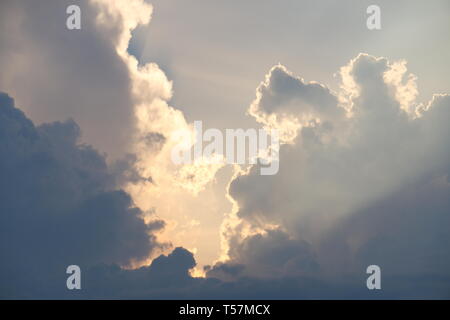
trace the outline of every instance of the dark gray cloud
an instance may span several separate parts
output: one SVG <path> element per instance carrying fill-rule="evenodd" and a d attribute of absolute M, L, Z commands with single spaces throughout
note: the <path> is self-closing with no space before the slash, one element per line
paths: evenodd
<path fill-rule="evenodd" d="M 189 274 L 189 270 L 194 267 L 196 263 L 192 254 L 184 248 L 178 247 L 173 250 L 169 255 L 161 255 L 152 261 L 151 265 L 132 270 L 125 270 L 116 265 L 99 265 L 87 270 L 84 281 L 86 284 L 82 294 L 94 298 L 103 297 L 134 298 L 156 298 L 169 297 L 168 293 L 175 296 L 179 291 L 186 290 L 197 282 Z"/>
<path fill-rule="evenodd" d="M 313 252 L 308 243 L 300 240 L 290 238 L 288 234 L 280 230 L 269 230 L 264 234 L 257 234 L 246 238 L 241 242 L 235 242 L 231 238 L 229 251 L 230 263 L 221 263 L 208 270 L 208 276 L 212 276 L 221 278 L 222 274 L 226 280 L 230 275 L 235 279 L 244 276 L 249 276 L 263 278 L 276 278 L 290 276 L 312 275 L 317 272 L 319 267 Z"/>
<path fill-rule="evenodd" d="M 129 153 L 121 157 L 113 162 L 110 166 L 112 171 L 116 177 L 117 185 L 122 186 L 129 182 L 135 184 L 141 182 L 148 182 L 153 183 L 153 180 L 151 176 L 145 177 L 141 175 L 136 167 L 138 160 L 136 154 Z"/>
<path fill-rule="evenodd" d="M 115 177 L 109 170 L 102 155 L 90 146 L 78 143 L 80 130 L 75 121 L 57 122 L 36 126 L 18 109 L 14 107 L 14 101 L 8 95 L 0 93 L 0 204 L 1 270 L 0 275 L 2 286 L 1 297 L 11 297 L 44 292 L 54 284 L 48 279 L 53 279 L 55 274 L 64 274 L 66 267 L 71 264 L 90 266 L 100 263 L 115 263 L 123 265 L 146 258 L 154 250 L 163 246 L 155 239 L 154 232 L 162 228 L 165 224 L 159 220 L 146 224 L 141 216 L 141 210 L 135 207 L 129 195 L 123 191 L 115 189 Z"/>
<path fill-rule="evenodd" d="M 258 286 L 261 291 L 254 295 L 260 297 L 356 299 L 443 299 L 450 299 L 450 251 L 447 246 L 450 241 L 448 230 L 450 223 L 450 186 L 447 175 L 442 177 L 428 177 L 403 186 L 400 190 L 378 200 L 342 219 L 326 232 L 310 242 L 291 239 L 280 230 L 269 230 L 266 235 L 249 236 L 242 240 L 230 239 L 230 260 L 207 268 L 207 277 L 220 279 L 230 286 Z M 380 265 L 382 272 L 382 290 L 378 292 L 366 290 L 366 267 L 373 264 Z M 273 286 L 273 291 L 269 290 L 266 286 Z M 281 292 L 275 294 L 277 287 Z"/>
<path fill-rule="evenodd" d="M 303 113 L 307 114 L 311 113 L 323 118 L 333 117 L 336 121 L 340 117 L 342 117 L 344 112 L 338 107 L 338 100 L 326 87 L 316 82 L 306 83 L 303 79 L 295 77 L 286 68 L 281 65 L 277 65 L 271 69 L 266 81 L 265 85 L 260 86 L 258 93 L 262 95 L 259 104 L 259 108 L 264 112 L 270 114 L 274 113 L 295 115 Z"/>

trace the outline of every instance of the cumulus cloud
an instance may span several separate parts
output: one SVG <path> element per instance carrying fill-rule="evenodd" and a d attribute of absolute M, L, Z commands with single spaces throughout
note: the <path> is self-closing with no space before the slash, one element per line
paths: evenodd
<path fill-rule="evenodd" d="M 304 241 L 296 239 L 291 239 L 288 234 L 280 230 L 270 230 L 247 237 L 241 242 L 231 243 L 228 254 L 232 264 L 219 263 L 213 267 L 207 267 L 208 276 L 218 277 L 220 279 L 227 280 L 227 276 L 233 276 L 234 280 L 245 275 L 254 277 L 265 278 L 278 278 L 281 276 L 292 276 L 311 275 L 317 272 L 318 266 L 315 256 L 308 243 Z"/>
<path fill-rule="evenodd" d="M 213 183 L 217 167 L 201 165 L 175 166 L 170 157 L 173 146 L 193 135 L 193 127 L 186 121 L 182 112 L 171 106 L 169 102 L 173 94 L 172 83 L 156 63 L 140 63 L 128 50 L 133 30 L 150 22 L 153 11 L 152 5 L 142 0 L 124 1 L 78 0 L 82 15 L 81 30 L 67 30 L 66 25 L 66 9 L 73 1 L 44 0 L 38 3 L 31 1 L 2 1 L 0 13 L 1 32 L 0 37 L 0 88 L 11 95 L 35 124 L 71 118 L 83 128 L 80 141 L 91 145 L 107 154 L 106 161 L 117 177 L 116 183 L 130 194 L 137 206 L 147 213 L 157 208 L 159 214 L 167 223 L 164 238 L 179 245 L 186 243 L 189 248 L 194 249 L 199 245 L 184 233 L 193 217 L 204 226 L 214 225 L 217 229 L 221 222 L 221 211 L 227 201 L 223 192 L 220 196 L 208 187 Z M 197 196 L 201 192 L 205 192 L 209 202 L 198 205 Z M 216 214 L 207 214 L 212 208 L 217 208 Z M 219 239 L 217 235 L 215 250 L 219 250 Z M 179 199 L 179 205 L 174 206 L 173 198 Z M 181 137 L 173 133 L 181 131 L 185 134 Z"/>
<path fill-rule="evenodd" d="M 69 264 L 90 266 L 100 263 L 116 263 L 123 266 L 147 258 L 153 251 L 161 249 L 164 245 L 156 240 L 155 233 L 163 227 L 164 223 L 158 219 L 145 222 L 142 216 L 142 211 L 134 205 L 132 199 L 126 192 L 116 189 L 115 176 L 110 172 L 103 156 L 90 146 L 79 143 L 80 129 L 74 121 L 58 122 L 35 126 L 19 109 L 15 108 L 13 99 L 1 92 L 0 97 L 0 169 L 0 196 L 1 278 L 2 288 L 1 296 L 6 297 L 19 296 L 45 291 L 54 284 L 51 280 L 54 274 L 61 274 Z"/>
<path fill-rule="evenodd" d="M 275 128 L 281 131 L 282 140 L 286 142 L 291 142 L 295 137 L 299 128 L 303 126 L 309 126 L 319 119 L 323 122 L 338 122 L 345 114 L 345 110 L 340 107 L 338 99 L 327 87 L 315 82 L 306 82 L 301 78 L 295 76 L 280 64 L 273 67 L 266 76 L 265 80 L 261 83 L 256 92 L 256 98 L 251 105 L 248 111 L 257 121 L 270 128 Z"/>
<path fill-rule="evenodd" d="M 195 232 L 196 225 L 190 224 L 194 218 L 201 226 L 209 229 L 213 224 L 215 229 L 220 226 L 222 210 L 227 200 L 223 191 L 219 196 L 211 186 L 215 181 L 216 172 L 224 166 L 220 164 L 211 165 L 202 161 L 198 163 L 177 165 L 173 163 L 171 155 L 174 147 L 181 144 L 190 149 L 195 140 L 195 134 L 193 124 L 188 123 L 181 111 L 171 106 L 169 102 L 172 96 L 172 84 L 156 63 L 140 64 L 136 57 L 127 52 L 133 30 L 140 25 L 149 23 L 152 12 L 152 6 L 141 0 L 119 1 L 92 0 L 98 9 L 97 22 L 100 27 L 110 30 L 112 35 L 109 39 L 114 45 L 115 51 L 127 68 L 130 82 L 130 94 L 132 98 L 132 111 L 134 115 L 134 134 L 131 145 L 131 153 L 136 155 L 134 166 L 137 176 L 146 178 L 151 177 L 151 181 L 141 179 L 140 183 L 131 183 L 124 186 L 141 209 L 149 211 L 156 207 L 159 216 L 163 217 L 167 224 L 163 238 L 177 245 L 182 245 L 194 251 L 201 245 L 201 257 L 204 250 L 211 250 L 210 246 L 204 245 L 211 235 L 204 233 L 200 239 L 193 239 L 188 232 Z M 219 238 L 216 234 L 215 248 L 219 251 Z M 210 259 L 215 254 L 210 254 L 206 259 Z M 201 192 L 203 200 L 199 200 Z"/>
<path fill-rule="evenodd" d="M 385 82 L 384 74 L 391 71 L 392 65 L 387 60 L 362 54 L 350 62 L 352 79 L 357 86 L 348 109 L 351 114 L 338 126 L 320 118 L 313 125 L 299 128 L 295 143 L 282 146 L 280 152 L 280 171 L 278 175 L 267 177 L 260 177 L 254 167 L 249 173 L 238 177 L 230 184 L 230 195 L 238 201 L 239 207 L 238 217 L 260 219 L 264 223 L 282 224 L 288 228 L 295 225 L 296 220 L 314 216 L 314 219 L 336 217 L 350 213 L 361 206 L 371 202 L 424 175 L 438 174 L 445 175 L 448 167 L 449 146 L 444 140 L 449 128 L 442 119 L 448 119 L 448 110 L 449 97 L 445 95 L 436 95 L 423 110 L 419 117 L 412 118 L 400 107 L 401 103 L 389 83 Z M 304 110 L 300 107 L 293 110 L 293 115 L 301 116 Z M 256 102 L 264 100 L 264 96 L 260 97 L 258 92 Z M 274 193 L 283 185 L 283 193 Z M 290 77 L 292 81 L 299 81 Z"/>
<path fill-rule="evenodd" d="M 449 255 L 442 225 L 448 225 L 450 210 L 448 203 L 450 156 L 448 120 L 450 116 L 450 95 L 436 95 L 426 104 L 417 103 L 416 76 L 407 73 L 404 62 L 393 62 L 361 53 L 341 70 L 341 91 L 335 94 L 321 85 L 309 85 L 280 66 L 273 67 L 257 91 L 257 95 L 249 110 L 258 121 L 285 114 L 297 119 L 314 114 L 315 120 L 307 125 L 297 125 L 291 142 L 280 147 L 280 172 L 273 176 L 260 176 L 256 167 L 236 177 L 230 184 L 229 194 L 236 203 L 235 210 L 224 224 L 223 230 L 228 241 L 227 250 L 229 264 L 257 265 L 262 256 L 278 266 L 277 276 L 290 274 L 285 269 L 286 262 L 296 258 L 301 251 L 292 251 L 288 257 L 279 256 L 279 252 L 288 253 L 293 241 L 308 243 L 311 254 L 298 260 L 307 263 L 313 257 L 322 278 L 364 274 L 366 265 L 378 263 L 386 268 L 386 274 L 400 277 L 412 270 L 422 284 L 429 278 L 430 284 L 435 277 L 448 277 Z M 245 250 L 258 239 L 267 249 L 264 254 L 235 254 Z M 444 285 L 434 292 L 432 288 L 424 289 L 422 295 L 432 294 L 449 296 Z M 409 296 L 404 282 L 403 289 L 390 288 L 398 294 Z M 285 235 L 283 244 L 278 237 L 269 237 L 274 232 Z M 272 125 L 284 126 L 281 121 Z M 223 262 L 217 266 L 223 269 Z"/>
<path fill-rule="evenodd" d="M 181 139 L 172 134 L 180 130 L 190 137 L 194 130 L 185 120 L 183 114 L 168 104 L 172 94 L 172 85 L 160 68 L 154 63 L 141 64 L 127 51 L 133 28 L 150 21 L 153 7 L 144 1 L 80 1 L 82 16 L 82 30 L 70 31 L 65 28 L 65 8 L 73 2 L 47 0 L 43 3 L 2 1 L 1 22 L 4 27 L 1 32 L 0 87 L 13 95 L 38 126 L 27 120 L 34 131 L 39 132 L 39 141 L 51 141 L 53 160 L 44 152 L 20 154 L 30 169 L 36 166 L 30 157 L 35 157 L 50 171 L 30 200 L 26 199 L 35 186 L 29 186 L 27 181 L 17 187 L 17 195 L 23 192 L 26 204 L 33 199 L 39 199 L 52 216 L 65 211 L 75 227 L 90 230 L 85 238 L 76 240 L 75 231 L 66 231 L 67 241 L 75 250 L 60 255 L 66 258 L 78 259 L 80 264 L 91 265 L 99 262 L 135 266 L 145 265 L 157 250 L 166 248 L 154 238 L 154 231 L 161 230 L 165 223 L 169 234 L 162 239 L 179 244 L 185 242 L 188 247 L 195 250 L 196 240 L 206 244 L 207 233 L 198 239 L 187 235 L 192 229 L 220 223 L 220 215 L 205 215 L 215 206 L 219 212 L 222 205 L 214 205 L 220 201 L 224 202 L 225 195 L 219 200 L 214 189 L 208 190 L 207 200 L 200 205 L 197 196 L 214 177 L 207 167 L 189 167 L 189 176 L 184 175 L 185 169 L 174 165 L 170 160 L 170 151 Z M 6 295 L 24 294 L 24 288 L 30 288 L 26 279 L 16 288 L 13 282 L 20 278 L 28 264 L 17 262 L 15 267 L 4 267 L 15 271 L 7 290 Z M 47 254 L 36 260 L 36 270 L 43 271 L 52 248 L 66 240 L 61 240 L 44 250 Z M 83 129 L 83 137 L 75 121 L 44 123 L 69 117 L 75 119 Z M 87 146 L 86 141 L 113 156 L 108 158 Z M 90 233 L 99 228 L 105 223 L 104 233 L 98 232 L 100 238 L 96 239 Z M 64 230 L 68 221 L 64 220 L 49 229 Z M 53 269 L 62 270 L 63 263 L 51 264 Z M 155 208 L 165 222 L 154 217 Z M 45 232 L 50 240 L 56 238 L 51 232 Z M 108 212 L 116 218 L 106 222 Z M 107 237 L 115 234 L 109 247 Z M 89 244 L 96 240 L 99 248 Z M 60 167 L 69 169 L 59 174 Z M 54 198 L 51 194 L 54 190 L 58 192 Z M 217 236 L 216 252 L 220 241 Z M 20 131 L 15 138 L 21 140 Z M 41 256 L 38 249 L 34 257 Z M 4 254 L 13 252 L 6 248 Z M 126 192 L 116 189 L 121 186 Z M 37 277 L 30 276 L 33 282 Z"/>
<path fill-rule="evenodd" d="M 195 284 L 196 280 L 189 275 L 189 270 L 193 268 L 196 264 L 192 254 L 184 248 L 176 247 L 169 255 L 161 255 L 153 261 L 150 265 L 132 270 L 125 270 L 116 265 L 99 265 L 87 270 L 86 275 L 86 286 L 81 296 L 99 298 L 97 297 L 141 298 L 145 297 L 150 298 L 171 298 L 167 295 L 176 295 L 182 294 L 186 295 L 189 287 Z"/>

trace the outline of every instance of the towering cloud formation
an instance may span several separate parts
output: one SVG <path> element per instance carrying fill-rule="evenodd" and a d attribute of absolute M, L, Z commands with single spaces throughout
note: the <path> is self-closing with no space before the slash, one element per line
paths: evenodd
<path fill-rule="evenodd" d="M 213 189 L 205 190 L 212 181 L 222 164 L 214 165 L 200 161 L 193 164 L 175 165 L 171 159 L 172 148 L 180 143 L 188 148 L 195 142 L 193 125 L 187 123 L 182 112 L 172 107 L 168 103 L 172 95 L 172 84 L 155 63 L 140 64 L 128 51 L 132 31 L 138 26 L 150 22 L 152 7 L 142 0 L 126 1 L 115 1 L 93 0 L 92 2 L 98 10 L 96 21 L 101 30 L 106 30 L 118 56 L 127 68 L 130 84 L 131 105 L 130 110 L 134 115 L 133 139 L 129 151 L 136 156 L 133 165 L 136 175 L 145 178 L 136 183 L 136 180 L 124 186 L 139 206 L 146 211 L 151 211 L 156 206 L 159 215 L 167 221 L 168 227 L 164 237 L 176 244 L 180 244 L 194 250 L 200 245 L 204 251 L 204 246 L 197 243 L 207 241 L 210 235 L 202 234 L 201 239 L 193 239 L 187 234 L 204 225 L 219 227 L 222 203 L 226 201 L 224 193 L 217 197 Z M 209 203 L 199 204 L 197 195 L 204 191 Z M 215 251 L 219 250 L 219 239 L 216 235 Z M 211 213 L 211 208 L 216 208 L 217 214 Z M 178 206 L 172 199 L 177 199 Z"/>
<path fill-rule="evenodd" d="M 298 124 L 296 130 L 291 132 L 291 139 L 280 149 L 280 171 L 278 175 L 265 177 L 259 175 L 256 167 L 232 180 L 229 193 L 237 204 L 233 223 L 239 227 L 224 229 L 229 242 L 228 251 L 230 265 L 243 264 L 251 267 L 242 274 L 251 274 L 256 270 L 265 270 L 265 277 L 279 277 L 292 273 L 293 266 L 299 272 L 307 273 L 305 266 L 317 265 L 316 273 L 323 277 L 339 274 L 362 274 L 368 264 L 380 264 L 387 275 L 413 275 L 417 277 L 414 281 L 432 281 L 435 276 L 449 276 L 450 252 L 445 247 L 449 239 L 445 231 L 450 220 L 449 192 L 450 146 L 446 140 L 449 135 L 450 95 L 435 95 L 427 105 L 415 102 L 416 92 L 415 76 L 406 74 L 405 62 L 391 63 L 386 59 L 360 54 L 341 70 L 342 87 L 340 93 L 333 93 L 324 86 L 314 83 L 308 84 L 292 75 L 282 66 L 274 66 L 257 91 L 257 98 L 249 109 L 257 120 L 272 126 L 284 126 L 283 121 L 270 123 L 271 119 L 287 119 Z"/>
<path fill-rule="evenodd" d="M 187 124 L 182 113 L 168 105 L 172 92 L 172 84 L 155 63 L 140 64 L 127 50 L 133 29 L 150 21 L 153 7 L 144 1 L 79 1 L 82 14 L 81 30 L 66 30 L 66 8 L 72 1 L 47 0 L 43 3 L 7 1 L 2 2 L 1 21 L 5 31 L 0 33 L 1 48 L 0 67 L 0 87 L 14 97 L 18 103 L 37 124 L 72 117 L 84 130 L 78 142 L 90 144 L 109 155 L 103 159 L 110 164 L 120 186 L 130 194 L 137 206 L 143 210 L 145 220 L 153 218 L 146 214 L 157 209 L 159 214 L 167 223 L 165 239 L 176 244 L 182 244 L 194 250 L 200 244 L 205 243 L 212 233 L 204 234 L 199 239 L 191 237 L 187 234 L 202 227 L 214 225 L 216 231 L 221 222 L 222 203 L 226 202 L 224 192 L 218 196 L 214 190 L 204 190 L 220 167 L 203 164 L 175 166 L 170 157 L 172 147 L 182 140 L 192 141 L 193 128 Z M 207 245 L 209 258 L 219 251 L 219 239 L 217 235 L 215 248 Z M 208 201 L 198 201 L 197 194 L 204 191 Z M 211 213 L 211 208 L 217 208 L 215 213 Z"/>

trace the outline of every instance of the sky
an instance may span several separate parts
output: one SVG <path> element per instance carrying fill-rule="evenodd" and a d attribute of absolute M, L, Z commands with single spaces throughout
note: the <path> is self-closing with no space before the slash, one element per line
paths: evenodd
<path fill-rule="evenodd" d="M 302 1 L 62 0 L 5 0 L 0 5 L 0 298 L 131 298 L 148 299 L 181 298 L 330 298 L 369 299 L 450 298 L 450 177 L 450 130 L 449 29 L 449 1 Z M 179 145 L 190 148 L 195 138 L 194 121 L 202 121 L 203 129 L 272 129 L 280 131 L 279 170 L 273 175 L 261 175 L 261 164 L 230 164 L 219 162 L 174 163 L 171 152 Z M 66 289 L 66 267 L 75 264 L 82 268 L 82 290 Z M 382 290 L 367 290 L 368 265 L 379 265 L 382 276 Z M 66 8 L 75 3 L 81 10 L 81 30 L 68 30 Z M 374 3 L 380 7 L 381 30 L 368 30 L 366 8 Z"/>

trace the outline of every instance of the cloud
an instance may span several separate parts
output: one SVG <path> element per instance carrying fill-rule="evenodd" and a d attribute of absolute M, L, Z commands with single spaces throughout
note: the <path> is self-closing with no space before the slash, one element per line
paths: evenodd
<path fill-rule="evenodd" d="M 30 295 L 48 290 L 42 287 L 44 282 L 49 280 L 48 288 L 52 286 L 52 274 L 62 274 L 68 265 L 92 266 L 101 263 L 114 263 L 125 265 L 147 258 L 151 254 L 165 246 L 156 240 L 155 233 L 165 225 L 159 218 L 146 222 L 142 218 L 142 211 L 134 205 L 132 199 L 126 192 L 116 189 L 115 176 L 111 174 L 102 155 L 90 146 L 78 143 L 80 132 L 78 125 L 73 121 L 49 123 L 36 126 L 18 109 L 14 107 L 14 101 L 8 95 L 0 93 L 0 173 L 1 179 L 0 186 L 1 271 L 2 297 L 23 296 L 27 290 Z"/>
<path fill-rule="evenodd" d="M 302 78 L 296 77 L 283 66 L 279 64 L 273 67 L 266 76 L 265 80 L 261 83 L 256 92 L 256 98 L 251 105 L 248 111 L 259 122 L 269 127 L 275 127 L 281 131 L 282 138 L 288 142 L 295 138 L 296 132 L 300 126 L 309 126 L 311 121 L 314 121 L 319 118 L 324 122 L 335 122 L 340 120 L 345 114 L 345 110 L 339 107 L 339 102 L 337 97 L 326 87 L 316 82 L 306 83 Z"/>
<path fill-rule="evenodd" d="M 393 285 L 386 294 L 408 297 L 449 296 L 448 287 L 431 285 L 436 277 L 448 278 L 450 258 L 443 226 L 448 224 L 450 209 L 448 198 L 449 187 L 450 149 L 445 137 L 449 137 L 450 95 L 436 95 L 426 104 L 417 103 L 416 76 L 407 73 L 404 62 L 393 62 L 361 53 L 341 69 L 341 92 L 333 93 L 321 85 L 308 86 L 304 81 L 288 72 L 285 67 L 275 66 L 257 90 L 256 97 L 249 110 L 259 122 L 259 115 L 266 117 L 287 115 L 299 119 L 304 115 L 314 114 L 315 120 L 306 125 L 297 126 L 291 142 L 280 147 L 280 172 L 273 176 L 260 176 L 256 166 L 238 176 L 230 183 L 229 194 L 236 203 L 235 210 L 224 224 L 223 232 L 228 242 L 227 249 L 228 259 L 217 265 L 223 269 L 225 264 L 250 266 L 248 273 L 256 273 L 269 265 L 282 266 L 272 274 L 283 275 L 286 263 L 301 272 L 303 264 L 289 264 L 290 260 L 317 263 L 317 277 L 334 281 L 344 275 L 353 279 L 363 278 L 367 265 L 380 263 L 386 275 L 392 277 Z M 407 275 L 421 283 L 421 291 L 408 292 L 407 284 L 398 280 Z M 303 246 L 297 243 L 306 243 L 311 254 L 297 258 Z M 249 244 L 262 243 L 250 250 Z M 260 263 L 262 256 L 267 263 Z M 334 101 L 326 105 L 322 101 Z M 289 250 L 295 247 L 300 251 Z"/>
<path fill-rule="evenodd" d="M 281 65 L 274 66 L 257 89 L 255 98 L 248 111 L 257 123 L 281 130 L 280 171 L 275 176 L 261 176 L 257 164 L 246 170 L 226 170 L 206 165 L 175 166 L 170 159 L 171 150 L 180 140 L 192 137 L 193 129 L 181 112 L 170 105 L 172 83 L 155 63 L 141 64 L 128 50 L 133 30 L 150 22 L 152 6 L 143 1 L 80 1 L 83 16 L 82 31 L 65 30 L 65 9 L 70 2 L 46 0 L 45 6 L 40 3 L 6 1 L 1 3 L 0 24 L 9 26 L 0 35 L 0 86 L 15 97 L 33 121 L 24 116 L 7 95 L 0 94 L 0 256 L 1 297 L 180 298 L 411 298 L 448 297 L 449 264 L 448 243 L 450 147 L 448 143 L 450 103 L 449 95 L 436 95 L 426 104 L 418 102 L 417 77 L 407 72 L 405 61 L 395 62 L 361 53 L 339 70 L 340 87 L 337 93 L 320 83 L 305 81 Z M 233 209 L 222 225 L 224 259 L 206 269 L 207 278 L 191 277 L 197 262 L 189 250 L 180 247 L 149 261 L 167 247 L 163 240 L 172 241 L 204 256 L 205 247 L 213 250 L 218 228 L 228 204 L 227 196 L 232 203 Z M 368 292 L 365 287 L 365 269 L 368 264 L 380 264 L 383 274 L 383 293 Z M 83 269 L 83 292 L 65 291 L 65 266 L 78 263 Z M 86 143 L 107 151 L 113 159 L 108 159 Z M 191 237 L 196 228 L 203 229 L 199 237 Z M 165 237 L 154 236 L 165 227 Z M 75 120 L 49 122 L 70 117 Z M 162 220 L 152 214 L 155 207 Z"/>
<path fill-rule="evenodd" d="M 145 266 L 158 251 L 169 249 L 165 240 L 180 243 L 180 239 L 167 237 L 157 241 L 154 234 L 168 224 L 168 230 L 184 239 L 191 239 L 182 220 L 192 221 L 190 214 L 194 208 L 199 216 L 216 201 L 213 197 L 200 208 L 195 194 L 186 194 L 185 181 L 195 190 L 204 189 L 209 179 L 202 178 L 200 186 L 179 176 L 179 169 L 170 160 L 170 149 L 180 141 L 172 134 L 179 130 L 192 134 L 193 128 L 187 124 L 182 113 L 168 105 L 172 92 L 171 83 L 157 65 L 152 63 L 141 65 L 127 50 L 132 30 L 140 24 L 149 23 L 152 7 L 143 1 L 80 1 L 83 19 L 81 30 L 72 32 L 65 29 L 65 8 L 69 3 L 48 0 L 45 4 L 40 4 L 41 11 L 31 3 L 4 2 L 1 11 L 25 22 L 20 24 L 10 18 L 6 19 L 13 37 L 2 31 L 2 58 L 0 64 L 3 71 L 0 80 L 0 85 L 15 96 L 38 123 L 50 120 L 72 117 L 81 123 L 85 137 L 81 140 L 81 130 L 73 120 L 35 125 L 13 106 L 12 99 L 5 98 L 3 112 L 17 114 L 17 121 L 7 117 L 2 128 L 8 134 L 0 154 L 10 153 L 10 157 L 3 157 L 5 174 L 9 178 L 2 180 L 5 191 L 2 197 L 2 227 L 9 230 L 1 235 L 14 246 L 2 247 L 2 260 L 8 260 L 1 279 L 4 284 L 1 295 L 5 297 L 56 297 L 65 295 L 65 267 L 70 264 L 79 264 L 84 272 L 101 263 L 119 268 Z M 114 157 L 108 159 L 85 142 L 92 143 Z M 206 168 L 200 168 L 203 176 L 213 178 Z M 165 222 L 153 215 L 155 208 Z M 15 200 L 24 197 L 23 203 Z M 174 208 L 174 198 L 179 200 Z"/>
<path fill-rule="evenodd" d="M 263 178 L 257 174 L 256 168 L 252 168 L 249 174 L 240 175 L 230 184 L 230 194 L 239 204 L 238 216 L 245 219 L 261 220 L 261 224 L 267 223 L 280 224 L 288 228 L 298 228 L 297 222 L 301 219 L 330 219 L 351 213 L 360 207 L 391 193 L 408 181 L 413 181 L 424 175 L 445 175 L 448 167 L 449 149 L 444 137 L 448 131 L 448 127 L 443 119 L 448 118 L 450 97 L 445 95 L 437 95 L 424 107 L 418 104 L 416 108 L 422 110 L 420 116 L 413 118 L 406 112 L 400 108 L 401 104 L 391 84 L 385 81 L 384 74 L 391 71 L 392 65 L 387 60 L 362 54 L 350 62 L 351 71 L 350 75 L 356 86 L 347 109 L 349 113 L 337 126 L 330 120 L 323 121 L 318 115 L 318 121 L 308 126 L 299 127 L 293 144 L 282 145 L 280 152 L 280 171 L 278 175 Z M 292 107 L 294 114 L 302 115 L 304 109 Z M 258 89 L 256 102 L 264 100 L 259 95 L 260 89 Z M 324 91 L 322 95 L 328 95 L 329 91 Z M 314 103 L 309 108 L 317 108 Z M 285 192 L 272 192 L 281 189 Z"/>
<path fill-rule="evenodd" d="M 219 263 L 212 268 L 207 268 L 208 276 L 213 276 L 225 280 L 230 276 L 234 276 L 234 281 L 239 277 L 245 276 L 261 278 L 279 278 L 289 276 L 298 276 L 314 274 L 318 270 L 318 265 L 309 244 L 303 241 L 296 239 L 291 239 L 288 234 L 278 229 L 268 230 L 261 234 L 257 234 L 247 237 L 241 242 L 237 242 L 232 244 L 228 253 L 231 263 Z M 221 277 L 225 274 L 225 278 Z"/>
<path fill-rule="evenodd" d="M 83 129 L 80 141 L 106 153 L 106 161 L 117 177 L 116 183 L 128 193 L 136 204 L 146 213 L 156 208 L 168 225 L 164 232 L 165 240 L 194 249 L 197 245 L 193 238 L 186 235 L 182 226 L 194 218 L 200 221 L 203 227 L 213 225 L 217 229 L 221 222 L 221 208 L 226 207 L 227 201 L 223 192 L 219 196 L 209 188 L 218 169 L 211 166 L 174 166 L 170 157 L 172 148 L 195 131 L 185 119 L 183 113 L 170 105 L 173 92 L 171 82 L 157 64 L 140 62 L 128 51 L 133 30 L 150 22 L 153 10 L 152 5 L 142 0 L 124 1 L 78 0 L 82 15 L 81 30 L 67 30 L 66 25 L 66 9 L 73 1 L 43 0 L 38 4 L 32 1 L 2 1 L 0 13 L 1 30 L 0 35 L 0 88 L 12 96 L 35 124 L 39 124 L 71 118 Z M 198 204 L 197 194 L 204 191 L 210 202 Z M 218 251 L 219 239 L 216 235 L 215 250 L 206 245 L 208 251 Z M 216 214 L 207 214 L 212 206 L 218 209 Z M 214 259 L 214 253 L 200 259 L 201 263 L 206 259 Z M 181 138 L 173 134 L 179 131 L 185 132 L 185 136 Z M 174 206 L 174 198 L 179 199 L 179 205 Z M 198 248 L 202 258 L 205 249 Z"/>
<path fill-rule="evenodd" d="M 5 94 L 0 94 L 1 181 L 0 186 L 2 262 L 1 271 L 2 297 L 81 298 L 305 298 L 447 298 L 450 292 L 445 284 L 449 279 L 450 256 L 447 249 L 450 202 L 450 186 L 447 178 L 418 179 L 398 191 L 344 217 L 315 242 L 303 240 L 285 226 L 278 226 L 240 239 L 236 237 L 230 246 L 229 260 L 208 268 L 206 278 L 194 278 L 189 273 L 197 264 L 192 253 L 183 248 L 175 248 L 170 254 L 161 255 L 149 264 L 137 269 L 125 269 L 120 266 L 144 257 L 162 247 L 153 234 L 165 225 L 160 219 L 144 223 L 141 211 L 135 207 L 126 193 L 115 189 L 114 177 L 109 171 L 103 157 L 91 147 L 78 144 L 79 128 L 73 121 L 59 122 L 36 126 L 14 107 L 13 100 Z M 381 264 L 383 272 L 383 292 L 371 295 L 364 287 L 366 264 Z M 76 263 L 82 267 L 83 291 L 73 292 L 65 289 L 65 266 Z"/>
<path fill-rule="evenodd" d="M 102 297 L 137 298 L 161 298 L 169 292 L 175 294 L 194 283 L 195 279 L 190 277 L 189 270 L 195 266 L 195 261 L 192 254 L 184 248 L 178 247 L 173 250 L 169 255 L 161 255 L 153 261 L 150 265 L 132 270 L 126 270 L 114 265 L 99 265 L 87 270 L 85 282 L 86 286 L 82 295 L 95 298 Z"/>
<path fill-rule="evenodd" d="M 132 97 L 129 90 L 129 80 L 127 67 L 117 55 L 111 38 L 116 37 L 117 30 L 99 26 L 96 21 L 97 11 L 90 1 L 82 0 L 76 3 L 81 9 L 82 19 L 81 30 L 67 30 L 66 25 L 66 9 L 73 1 L 46 0 L 39 3 L 32 1 L 8 1 L 2 1 L 1 8 L 2 31 L 0 35 L 1 48 L 0 63 L 1 72 L 0 79 L 0 88 L 14 97 L 30 118 L 37 124 L 69 118 L 73 118 L 83 129 L 82 141 L 102 150 L 115 159 L 121 156 L 123 152 L 129 150 L 134 125 Z"/>

